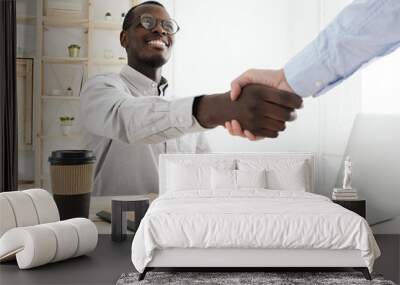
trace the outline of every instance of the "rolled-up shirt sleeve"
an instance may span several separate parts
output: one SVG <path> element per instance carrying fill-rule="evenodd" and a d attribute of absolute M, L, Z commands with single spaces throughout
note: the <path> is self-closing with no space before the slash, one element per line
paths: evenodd
<path fill-rule="evenodd" d="M 336 18 L 309 44 L 286 64 L 284 68 L 285 76 L 289 84 L 296 93 L 303 97 L 320 95 L 326 92 L 350 76 L 361 67 L 373 59 L 390 53 L 399 47 L 400 43 L 400 0 L 357 0 L 342 10 Z"/>
<path fill-rule="evenodd" d="M 143 143 L 147 144 L 158 143 L 189 133 L 198 132 L 206 130 L 195 119 L 192 114 L 192 109 L 194 97 L 189 97 L 170 101 L 156 96 L 147 96 L 135 97 L 116 79 L 103 75 L 98 75 L 87 82 L 81 93 L 81 116 L 83 125 L 86 130 L 93 134 L 121 141 L 127 143 Z"/>

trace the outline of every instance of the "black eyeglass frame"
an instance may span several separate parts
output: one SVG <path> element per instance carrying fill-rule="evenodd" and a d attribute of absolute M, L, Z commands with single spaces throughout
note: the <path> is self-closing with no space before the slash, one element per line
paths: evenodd
<path fill-rule="evenodd" d="M 176 34 L 180 29 L 180 28 L 177 22 L 173 19 L 167 19 L 165 20 L 159 19 L 150 14 L 143 14 L 133 20 L 132 21 L 127 27 L 126 30 L 128 30 L 131 26 L 135 26 L 136 27 L 139 23 L 144 29 L 148 30 L 152 29 L 158 25 L 158 23 L 160 23 L 162 28 L 169 34 L 172 35 Z M 155 20 L 155 24 L 154 26 L 150 28 L 146 28 L 142 23 L 142 16 L 151 17 Z M 174 33 L 172 33 L 168 32 L 166 28 L 164 26 L 166 22 L 172 22 L 176 25 L 177 29 Z"/>

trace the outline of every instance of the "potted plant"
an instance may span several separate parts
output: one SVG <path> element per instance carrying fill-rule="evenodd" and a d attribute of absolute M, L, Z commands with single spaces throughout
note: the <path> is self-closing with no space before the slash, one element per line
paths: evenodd
<path fill-rule="evenodd" d="M 107 12 L 105 15 L 105 20 L 107 21 L 111 21 L 112 20 L 112 16 L 110 12 Z"/>
<path fill-rule="evenodd" d="M 76 44 L 72 44 L 68 46 L 68 49 L 69 57 L 79 57 L 80 47 L 80 46 Z"/>
<path fill-rule="evenodd" d="M 65 93 L 66 96 L 73 96 L 73 91 L 71 87 L 68 87 Z"/>
<path fill-rule="evenodd" d="M 71 134 L 71 130 L 73 125 L 74 119 L 74 117 L 64 116 L 63 117 L 59 117 L 60 123 L 60 128 L 63 135 L 67 136 Z"/>

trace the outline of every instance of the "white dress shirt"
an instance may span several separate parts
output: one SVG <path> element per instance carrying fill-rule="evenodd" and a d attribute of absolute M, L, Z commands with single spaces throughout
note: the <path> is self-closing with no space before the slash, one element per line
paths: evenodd
<path fill-rule="evenodd" d="M 93 150 L 96 156 L 96 165 L 94 177 L 94 195 L 136 195 L 150 193 L 158 193 L 158 158 L 160 153 L 199 153 L 210 152 L 210 149 L 202 133 L 197 133 L 205 130 L 192 115 L 192 109 L 194 97 L 188 97 L 180 99 L 174 99 L 170 96 L 166 96 L 167 81 L 163 78 L 159 85 L 126 64 L 119 74 L 113 73 L 98 75 L 88 80 L 81 93 L 81 117 L 86 133 L 87 148 Z"/>
<path fill-rule="evenodd" d="M 350 76 L 361 67 L 373 59 L 391 53 L 400 46 L 400 0 L 355 0 L 348 6 L 320 33 L 318 37 L 287 63 L 284 68 L 285 75 L 289 84 L 296 93 L 303 97 L 320 95 L 326 92 Z"/>

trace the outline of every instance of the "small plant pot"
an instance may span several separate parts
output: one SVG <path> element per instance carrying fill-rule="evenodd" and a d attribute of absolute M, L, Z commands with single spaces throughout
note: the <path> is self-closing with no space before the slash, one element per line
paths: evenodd
<path fill-rule="evenodd" d="M 112 17 L 111 13 L 107 12 L 105 15 L 105 21 L 112 21 Z"/>
<path fill-rule="evenodd" d="M 69 88 L 69 90 L 68 88 L 65 92 L 65 96 L 73 96 L 73 90 Z"/>
<path fill-rule="evenodd" d="M 70 136 L 72 131 L 72 125 L 66 125 L 62 124 L 61 126 L 60 124 L 60 128 L 62 135 L 66 136 Z"/>
<path fill-rule="evenodd" d="M 80 47 L 75 45 L 70 45 L 68 48 L 69 57 L 71 57 L 75 58 L 79 57 L 80 49 Z"/>

